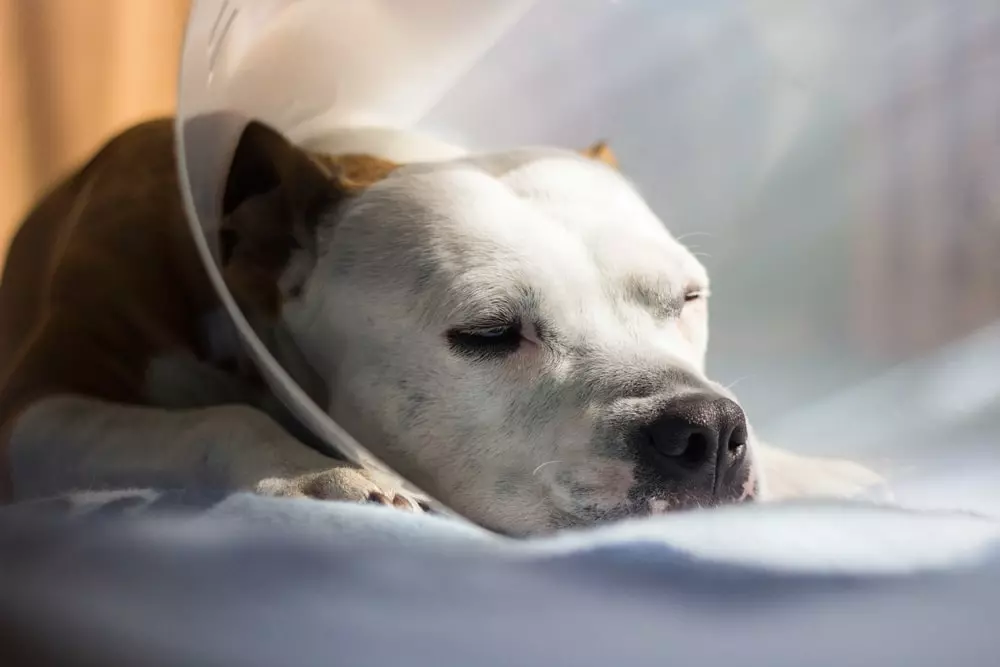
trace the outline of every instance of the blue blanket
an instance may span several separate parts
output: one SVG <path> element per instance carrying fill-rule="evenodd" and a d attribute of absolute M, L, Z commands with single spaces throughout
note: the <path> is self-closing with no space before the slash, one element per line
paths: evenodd
<path fill-rule="evenodd" d="M 956 513 L 911 512 L 868 505 L 792 504 L 685 513 L 528 541 L 507 540 L 447 518 L 407 514 L 382 507 L 236 496 L 215 500 L 164 496 L 141 508 L 126 500 L 70 520 L 45 503 L 0 511 L 0 646 L 3 665 L 216 665 L 220 666 L 405 665 L 412 667 L 531 665 L 695 665 L 699 667 L 840 665 L 919 666 L 1000 665 L 1000 552 L 1000 526 L 994 521 Z"/>

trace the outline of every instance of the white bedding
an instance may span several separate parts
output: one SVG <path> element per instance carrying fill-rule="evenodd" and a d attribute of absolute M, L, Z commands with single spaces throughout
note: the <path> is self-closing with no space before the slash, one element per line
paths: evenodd
<path fill-rule="evenodd" d="M 839 665 L 919 666 L 996 665 L 1000 643 L 994 624 L 1000 610 L 1000 524 L 991 519 L 950 512 L 916 512 L 865 505 L 806 504 L 747 507 L 671 516 L 518 543 L 439 517 L 412 515 L 380 507 L 234 496 L 212 503 L 166 495 L 151 505 L 122 502 L 80 519 L 60 520 L 40 506 L 0 511 L 0 635 L 35 658 L 56 650 L 61 664 L 226 665 L 409 665 L 415 667 L 518 665 L 695 665 L 699 667 Z"/>

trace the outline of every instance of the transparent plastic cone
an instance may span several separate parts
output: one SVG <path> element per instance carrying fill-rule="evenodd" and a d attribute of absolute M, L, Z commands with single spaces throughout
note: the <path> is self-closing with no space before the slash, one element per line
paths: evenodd
<path fill-rule="evenodd" d="M 947 403 L 969 404 L 970 373 L 949 384 L 949 401 L 930 401 L 921 387 L 941 386 L 938 378 L 953 356 L 948 345 L 974 332 L 974 322 L 940 338 L 939 350 L 902 357 L 893 349 L 875 349 L 864 327 L 887 326 L 877 289 L 886 278 L 872 277 L 875 228 L 886 223 L 885 204 L 901 197 L 923 202 L 900 226 L 931 210 L 935 221 L 962 220 L 970 228 L 988 224 L 988 210 L 958 209 L 961 198 L 944 196 L 945 176 L 964 166 L 964 179 L 994 192 L 1000 173 L 994 154 L 975 149 L 994 145 L 1000 52 L 985 31 L 1000 24 L 1000 5 L 931 0 L 888 11 L 867 0 L 669 2 L 652 0 L 194 0 L 184 49 L 178 113 L 178 149 L 189 216 L 213 282 L 256 362 L 280 399 L 332 449 L 365 466 L 383 467 L 298 386 L 253 333 L 222 282 L 213 254 L 223 180 L 239 133 L 249 118 L 264 120 L 298 143 L 316 145 L 333 129 L 404 128 L 414 154 L 548 144 L 582 148 L 599 138 L 609 140 L 625 171 L 674 234 L 696 249 L 714 277 L 709 375 L 735 387 L 757 432 L 804 453 L 893 457 L 933 450 Z M 946 275 L 934 283 L 943 294 L 965 292 Z M 995 381 L 981 404 L 1000 401 Z M 887 372 L 905 361 L 906 372 Z"/>

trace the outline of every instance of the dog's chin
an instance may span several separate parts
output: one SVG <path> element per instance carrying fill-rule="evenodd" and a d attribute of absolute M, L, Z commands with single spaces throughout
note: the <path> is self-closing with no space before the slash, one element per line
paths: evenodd
<path fill-rule="evenodd" d="M 588 504 L 588 499 L 582 499 L 570 506 L 560 507 L 555 522 L 557 528 L 580 527 L 592 526 L 632 518 L 647 517 L 697 509 L 705 509 L 754 502 L 758 494 L 758 484 L 752 476 L 738 486 L 719 490 L 682 490 L 644 485 L 633 487 L 624 501 L 602 504 Z"/>
<path fill-rule="evenodd" d="M 753 502 L 757 496 L 755 490 L 747 493 L 733 494 L 685 494 L 669 493 L 651 494 L 643 497 L 632 505 L 636 508 L 635 515 L 658 515 L 687 510 L 712 508 Z"/>

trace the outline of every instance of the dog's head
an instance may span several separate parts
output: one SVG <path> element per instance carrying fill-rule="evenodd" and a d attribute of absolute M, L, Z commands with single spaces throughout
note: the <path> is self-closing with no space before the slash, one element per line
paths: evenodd
<path fill-rule="evenodd" d="M 258 319 L 271 318 L 285 328 L 326 388 L 329 415 L 396 470 L 463 515 L 504 533 L 525 534 L 619 517 L 752 499 L 757 488 L 752 437 L 742 409 L 731 394 L 705 377 L 708 279 L 700 262 L 670 234 L 616 167 L 604 145 L 584 151 L 529 149 L 422 164 L 400 165 L 362 154 L 318 159 L 296 148 L 265 126 L 253 123 L 245 133 L 236 154 L 224 200 L 223 260 L 235 292 Z"/>

